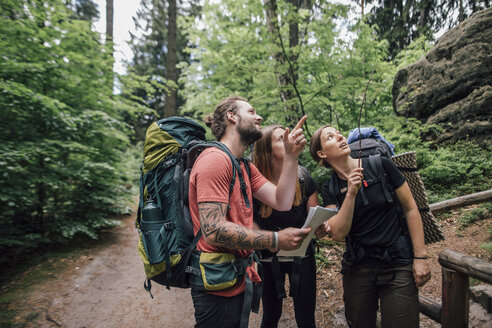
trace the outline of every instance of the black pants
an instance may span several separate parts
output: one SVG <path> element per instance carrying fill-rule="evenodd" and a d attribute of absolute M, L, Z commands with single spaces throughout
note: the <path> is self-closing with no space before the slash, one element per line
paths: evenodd
<path fill-rule="evenodd" d="M 401 328 L 419 328 L 419 307 L 418 290 L 415 284 L 412 269 L 412 264 L 394 268 L 352 268 L 343 278 L 343 282 L 345 309 L 345 314 L 349 327 L 354 328 L 375 328 L 378 305 L 378 300 L 380 303 L 381 317 L 381 328 L 388 328 L 396 327 Z"/>
<path fill-rule="evenodd" d="M 238 295 L 231 297 L 227 297 L 212 295 L 205 292 L 199 291 L 192 289 L 191 294 L 195 311 L 195 319 L 196 321 L 195 328 L 232 328 L 240 326 L 240 321 L 244 296 L 244 292 Z"/>
<path fill-rule="evenodd" d="M 295 317 L 298 327 L 307 328 L 315 327 L 316 284 L 316 268 L 314 256 L 310 256 L 302 259 L 299 283 L 297 292 L 297 296 L 293 299 L 294 303 Z M 263 312 L 261 327 L 266 328 L 276 328 L 282 313 L 282 307 L 283 299 L 277 297 L 277 292 L 276 290 L 270 262 L 262 262 L 264 271 L 262 296 Z M 285 274 L 289 274 L 289 280 L 292 286 L 291 277 L 293 262 L 279 262 L 281 273 L 281 284 L 284 285 L 285 281 Z"/>

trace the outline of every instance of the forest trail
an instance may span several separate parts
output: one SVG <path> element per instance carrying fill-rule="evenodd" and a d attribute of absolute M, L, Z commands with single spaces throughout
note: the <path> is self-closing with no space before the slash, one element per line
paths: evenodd
<path fill-rule="evenodd" d="M 171 327 L 192 327 L 194 322 L 192 301 L 188 291 L 175 288 L 168 290 L 158 285 L 152 285 L 153 300 L 143 287 L 145 276 L 142 264 L 136 248 L 138 238 L 134 225 L 134 215 L 121 219 L 121 226 L 116 228 L 105 234 L 101 238 L 108 238 L 107 242 L 90 250 L 89 254 L 82 257 L 69 268 L 58 273 L 56 278 L 38 285 L 30 294 L 23 304 L 19 304 L 23 314 L 17 318 L 28 327 Z M 24 321 L 30 317 L 37 318 L 31 321 Z"/>
<path fill-rule="evenodd" d="M 27 294 L 11 305 L 18 314 L 13 322 L 16 327 L 68 327 L 72 328 L 121 327 L 161 327 L 166 328 L 193 327 L 195 322 L 193 306 L 189 289 L 172 288 L 168 290 L 162 285 L 152 284 L 153 300 L 143 287 L 145 276 L 142 264 L 136 248 L 138 237 L 134 225 L 134 215 L 122 218 L 120 226 L 104 234 L 101 238 L 106 238 L 105 242 L 87 250 L 86 255 L 81 255 L 68 267 L 56 273 L 54 277 L 36 286 Z M 285 310 L 279 327 L 296 327 L 293 317 Z M 250 327 L 260 327 L 261 315 L 250 313 Z M 287 307 L 289 302 L 285 302 Z"/>

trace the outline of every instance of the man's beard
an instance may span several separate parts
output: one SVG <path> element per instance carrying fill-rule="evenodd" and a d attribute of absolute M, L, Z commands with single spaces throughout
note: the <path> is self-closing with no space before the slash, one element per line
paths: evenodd
<path fill-rule="evenodd" d="M 242 119 L 239 115 L 239 123 L 237 128 L 241 139 L 241 142 L 245 145 L 249 145 L 260 139 L 262 136 L 262 132 L 257 130 L 255 125 L 252 122 L 249 127 L 244 125 Z"/>

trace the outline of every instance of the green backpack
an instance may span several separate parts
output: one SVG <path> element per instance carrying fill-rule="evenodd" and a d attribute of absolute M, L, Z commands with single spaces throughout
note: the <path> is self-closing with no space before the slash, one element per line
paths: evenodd
<path fill-rule="evenodd" d="M 139 232 L 138 251 L 143 263 L 146 276 L 144 287 L 150 293 L 151 281 L 168 287 L 190 288 L 190 275 L 201 274 L 190 266 L 191 256 L 201 235 L 201 231 L 194 235 L 192 222 L 188 206 L 188 190 L 189 176 L 194 163 L 201 151 L 208 147 L 216 147 L 228 154 L 231 160 L 233 171 L 230 187 L 231 192 L 238 175 L 245 203 L 249 206 L 246 188 L 239 162 L 222 143 L 205 140 L 205 129 L 194 121 L 185 117 L 174 116 L 153 123 L 147 128 L 144 146 L 144 159 L 141 167 L 140 194 L 136 225 Z"/>

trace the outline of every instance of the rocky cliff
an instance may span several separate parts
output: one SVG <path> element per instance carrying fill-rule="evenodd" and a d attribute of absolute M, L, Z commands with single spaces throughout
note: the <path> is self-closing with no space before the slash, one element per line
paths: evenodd
<path fill-rule="evenodd" d="M 464 139 L 472 139 L 485 146 L 492 146 L 492 11 L 491 7 L 475 14 L 444 34 L 424 58 L 402 69 L 396 74 L 392 91 L 394 108 L 398 114 L 410 117 L 415 117 L 426 123 L 437 124 L 443 128 L 443 132 L 433 137 L 438 143 L 447 143 Z"/>

